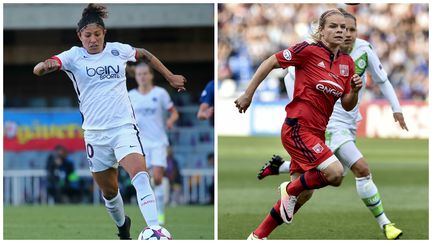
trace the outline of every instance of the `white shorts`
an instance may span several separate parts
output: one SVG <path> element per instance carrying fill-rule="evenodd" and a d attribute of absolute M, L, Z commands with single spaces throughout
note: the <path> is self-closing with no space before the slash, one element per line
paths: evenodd
<path fill-rule="evenodd" d="M 136 125 L 132 124 L 127 124 L 122 126 L 104 130 L 90 130 L 84 132 L 84 140 L 85 140 L 87 156 L 91 173 L 92 172 L 98 172 L 106 170 L 110 168 L 117 168 L 119 164 L 119 161 L 129 154 L 134 153 L 144 154 L 141 142 L 139 136 L 139 131 Z"/>
<path fill-rule="evenodd" d="M 167 166 L 167 146 L 159 146 L 152 148 L 144 149 L 146 156 L 146 163 L 148 168 L 150 169 L 154 166 L 157 166 L 166 168 Z"/>
<path fill-rule="evenodd" d="M 356 137 L 356 130 L 354 129 L 350 129 L 338 127 L 339 128 L 327 128 L 326 133 L 325 131 L 326 145 L 334 152 L 335 152 L 339 149 L 341 145 L 349 141 L 355 141 Z"/>
<path fill-rule="evenodd" d="M 351 168 L 359 159 L 363 157 L 363 156 L 355 144 L 356 130 L 354 129 L 339 128 L 339 129 L 333 128 L 335 129 L 327 129 L 326 134 L 326 143 L 334 153 L 344 167 L 344 177 Z"/>

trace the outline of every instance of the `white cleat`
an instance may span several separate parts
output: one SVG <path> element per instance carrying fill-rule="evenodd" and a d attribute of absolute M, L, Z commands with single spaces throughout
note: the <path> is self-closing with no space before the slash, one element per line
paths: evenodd
<path fill-rule="evenodd" d="M 290 196 L 287 192 L 287 186 L 288 186 L 290 182 L 283 182 L 280 186 L 279 188 L 281 196 L 281 198 L 280 213 L 281 217 L 286 224 L 290 224 L 291 223 L 293 219 L 294 209 L 297 201 L 297 197 L 295 196 Z"/>
<path fill-rule="evenodd" d="M 258 236 L 256 236 L 253 232 L 248 236 L 247 240 L 267 240 L 267 238 L 266 237 L 262 238 L 258 238 Z"/>

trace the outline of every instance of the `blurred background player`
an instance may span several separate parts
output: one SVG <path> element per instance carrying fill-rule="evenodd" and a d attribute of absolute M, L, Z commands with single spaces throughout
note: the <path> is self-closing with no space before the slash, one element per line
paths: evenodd
<path fill-rule="evenodd" d="M 319 26 L 313 37 L 315 42 L 311 44 L 303 42 L 269 57 L 257 69 L 245 92 L 234 102 L 240 113 L 244 113 L 252 102 L 253 95 L 259 85 L 269 73 L 273 69 L 281 67 L 295 66 L 297 76 L 299 80 L 299 85 L 295 87 L 293 101 L 286 106 L 286 118 L 282 128 L 281 137 L 283 146 L 293 159 L 293 163 L 296 167 L 291 182 L 284 182 L 279 186 L 281 199 L 277 201 L 272 210 L 254 232 L 249 235 L 248 239 L 265 239 L 282 221 L 288 224 L 292 222 L 297 199 L 303 191 L 322 188 L 329 185 L 339 186 L 342 180 L 343 168 L 341 164 L 326 145 L 324 136 L 325 128 L 336 101 L 340 98 L 344 109 L 352 110 L 357 103 L 358 93 L 362 84 L 360 78 L 355 73 L 354 63 L 350 57 L 340 51 L 340 47 L 343 43 L 346 26 L 343 14 L 338 9 L 330 9 L 321 14 L 319 21 Z"/>
<path fill-rule="evenodd" d="M 197 114 L 197 118 L 201 120 L 208 120 L 213 117 L 214 113 L 214 80 L 210 80 L 207 84 L 205 88 L 202 92 L 201 94 L 199 110 Z"/>
<path fill-rule="evenodd" d="M 167 160 L 166 177 L 167 177 L 169 181 L 170 191 L 170 206 L 175 207 L 181 204 L 182 177 L 181 172 L 179 168 L 179 163 L 175 157 L 173 153 L 173 149 L 170 145 L 167 150 Z"/>
<path fill-rule="evenodd" d="M 333 112 L 326 129 L 326 143 L 331 149 L 344 166 L 345 174 L 349 168 L 355 176 L 357 193 L 364 203 L 367 208 L 371 211 L 377 222 L 387 239 L 393 240 L 398 238 L 402 235 L 402 231 L 394 226 L 386 216 L 378 189 L 373 181 L 369 166 L 356 146 L 355 143 L 358 122 L 362 119 L 359 109 L 361 99 L 365 91 L 367 79 L 366 70 L 372 75 L 372 80 L 377 84 L 384 95 L 391 105 L 393 112 L 394 120 L 399 123 L 400 127 L 408 131 L 397 96 L 377 55 L 370 43 L 357 37 L 357 22 L 355 16 L 341 8 L 338 9 L 344 14 L 346 22 L 346 27 L 345 40 L 342 46 L 343 51 L 350 54 L 356 65 L 356 73 L 362 78 L 363 86 L 359 93 L 359 98 L 358 103 L 354 109 L 348 112 L 343 109 L 340 100 L 336 102 Z M 267 176 L 290 172 L 290 161 L 283 161 L 280 156 L 274 156 L 261 170 L 258 174 L 258 178 L 262 179 Z M 291 69 L 284 80 L 288 80 L 287 86 L 293 87 L 294 86 L 295 75 Z M 297 201 L 298 207 L 301 207 L 312 195 L 313 191 L 311 189 L 307 194 Z M 289 87 L 287 87 L 287 91 L 290 92 Z"/>
<path fill-rule="evenodd" d="M 167 150 L 169 145 L 167 133 L 164 129 L 173 129 L 175 122 L 179 119 L 179 115 L 168 93 L 164 88 L 154 85 L 153 80 L 154 76 L 153 71 L 148 65 L 142 63 L 135 66 L 135 79 L 138 85 L 138 89 L 133 89 L 129 91 L 129 95 L 140 130 L 140 137 L 143 144 L 144 151 L 147 164 L 153 178 L 155 197 L 156 195 L 156 203 L 158 211 L 158 218 L 159 224 L 165 224 L 165 192 L 163 182 L 164 177 L 167 166 Z M 165 119 L 165 112 L 169 112 L 169 117 Z"/>
<path fill-rule="evenodd" d="M 74 164 L 67 156 L 67 152 L 66 148 L 61 145 L 57 145 L 54 150 L 52 154 L 48 156 L 46 164 L 47 174 L 48 191 L 49 199 L 50 204 L 59 203 L 76 203 L 80 201 L 81 188 L 80 187 L 80 179 L 76 172 L 74 168 Z"/>
<path fill-rule="evenodd" d="M 208 185 L 208 190 L 210 197 L 208 204 L 214 204 L 214 177 L 213 177 L 209 186 Z M 214 168 L 214 153 L 212 152 L 207 155 L 207 166 L 210 168 Z"/>
<path fill-rule="evenodd" d="M 69 50 L 37 64 L 34 68 L 34 74 L 40 76 L 59 70 L 65 71 L 74 84 L 80 103 L 80 110 L 83 116 L 83 126 L 90 170 L 103 195 L 106 208 L 119 230 L 118 235 L 120 239 L 131 239 L 130 232 L 131 220 L 124 212 L 123 201 L 119 191 L 117 168 L 119 164 L 127 171 L 136 190 L 139 208 L 148 225 L 158 225 L 155 197 L 151 188 L 142 146 L 126 87 L 126 75 L 125 70 L 127 61 L 143 60 L 160 72 L 171 85 L 182 91 L 187 80 L 182 76 L 173 74 L 155 57 L 144 49 L 134 48 L 129 45 L 116 42 L 105 42 L 106 29 L 103 19 L 107 17 L 106 6 L 90 4 L 83 10 L 82 17 L 78 23 L 77 34 L 83 47 L 73 47 Z"/>

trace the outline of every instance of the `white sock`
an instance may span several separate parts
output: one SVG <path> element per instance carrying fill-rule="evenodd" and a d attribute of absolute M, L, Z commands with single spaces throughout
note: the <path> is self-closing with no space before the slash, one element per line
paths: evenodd
<path fill-rule="evenodd" d="M 155 197 L 151 187 L 148 173 L 144 171 L 141 171 L 134 176 L 131 181 L 134 186 L 136 190 L 138 204 L 142 214 L 148 226 L 158 225 L 158 221 L 156 203 Z"/>
<path fill-rule="evenodd" d="M 391 223 L 389 219 L 385 215 L 379 192 L 376 186 L 372 180 L 372 176 L 370 175 L 364 177 L 356 178 L 356 184 L 357 192 L 360 197 L 363 201 L 366 206 L 367 206 L 374 216 L 377 222 L 382 229 L 385 224 Z"/>
<path fill-rule="evenodd" d="M 164 187 L 163 183 L 160 184 L 154 187 L 154 191 L 156 198 L 157 206 L 157 210 L 159 215 L 164 214 L 164 204 L 165 194 Z"/>
<path fill-rule="evenodd" d="M 109 214 L 116 224 L 117 226 L 121 226 L 124 224 L 125 220 L 125 216 L 123 202 L 120 192 L 118 192 L 118 194 L 113 198 L 109 200 L 107 200 L 104 196 L 103 198 L 105 202 L 105 206 Z"/>
<path fill-rule="evenodd" d="M 288 161 L 285 161 L 279 168 L 279 173 L 289 173 L 290 171 L 290 163 L 292 162 Z"/>

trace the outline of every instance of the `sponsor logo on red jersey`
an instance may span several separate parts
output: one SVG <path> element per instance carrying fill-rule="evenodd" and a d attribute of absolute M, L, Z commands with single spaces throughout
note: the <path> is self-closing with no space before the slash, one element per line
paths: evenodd
<path fill-rule="evenodd" d="M 327 80 L 320 80 L 316 85 L 316 89 L 323 92 L 330 94 L 338 98 L 342 96 L 343 92 L 343 88 L 340 85 L 333 81 Z M 331 86 L 335 86 L 336 87 L 331 87 Z"/>

